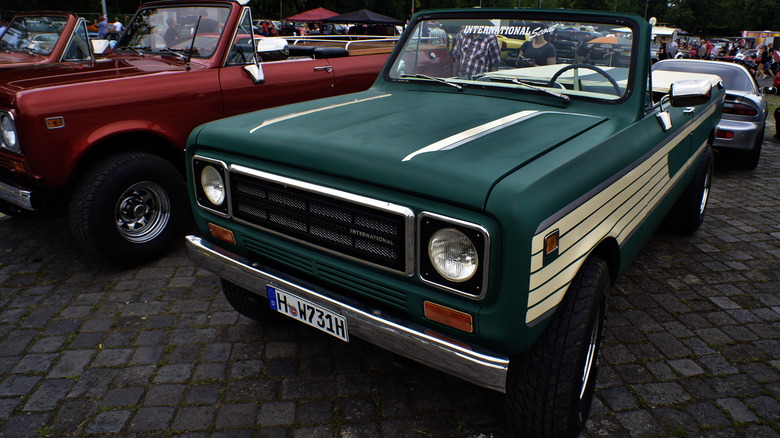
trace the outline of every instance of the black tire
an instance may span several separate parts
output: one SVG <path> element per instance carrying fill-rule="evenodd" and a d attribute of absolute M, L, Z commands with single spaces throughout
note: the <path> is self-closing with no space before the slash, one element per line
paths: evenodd
<path fill-rule="evenodd" d="M 606 298 L 610 283 L 609 269 L 605 261 L 594 255 L 588 259 L 571 284 L 563 301 L 540 337 L 530 350 L 511 360 L 507 377 L 506 412 L 509 426 L 518 437 L 575 437 L 581 432 L 588 417 L 595 387 L 606 316 Z"/>
<path fill-rule="evenodd" d="M 713 153 L 711 147 L 707 146 L 700 160 L 694 176 L 670 212 L 667 218 L 669 223 L 674 230 L 683 234 L 691 234 L 696 231 L 703 222 L 704 214 L 708 202 L 714 168 L 714 162 Z"/>
<path fill-rule="evenodd" d="M 251 292 L 224 279 L 220 279 L 221 288 L 229 304 L 242 315 L 256 321 L 262 321 L 268 319 L 271 314 L 267 299 L 266 299 Z"/>
<path fill-rule="evenodd" d="M 758 165 L 763 144 L 764 130 L 762 129 L 757 138 L 753 148 L 747 151 L 742 151 L 740 158 L 741 164 L 744 169 L 750 170 L 754 170 Z"/>
<path fill-rule="evenodd" d="M 188 210 L 185 182 L 176 168 L 164 159 L 150 154 L 138 152 L 128 152 L 109 157 L 93 166 L 83 177 L 76 187 L 69 205 L 69 219 L 71 231 L 79 245 L 100 257 L 122 266 L 136 266 L 157 259 L 169 251 L 183 236 Z"/>

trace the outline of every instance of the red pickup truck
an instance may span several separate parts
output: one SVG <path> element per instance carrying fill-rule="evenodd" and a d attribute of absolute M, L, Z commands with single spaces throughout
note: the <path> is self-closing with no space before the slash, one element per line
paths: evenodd
<path fill-rule="evenodd" d="M 0 38 L 0 67 L 29 65 L 60 62 L 80 62 L 93 61 L 94 57 L 89 41 L 85 20 L 71 13 L 63 12 L 50 12 L 26 12 L 15 15 Z"/>
<path fill-rule="evenodd" d="M 183 236 L 189 216 L 185 187 L 183 149 L 189 134 L 196 126 L 215 119 L 284 104 L 364 90 L 373 84 L 395 41 L 312 41 L 296 42 L 254 36 L 248 0 L 169 0 L 142 4 L 111 53 L 87 63 L 56 63 L 28 68 L 0 67 L 0 211 L 13 215 L 53 207 L 67 207 L 71 231 L 79 245 L 105 259 L 125 265 L 139 265 L 163 255 Z"/>

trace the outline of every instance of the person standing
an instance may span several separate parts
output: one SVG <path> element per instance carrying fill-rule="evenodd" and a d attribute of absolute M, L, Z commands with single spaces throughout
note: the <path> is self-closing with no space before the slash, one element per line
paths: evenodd
<path fill-rule="evenodd" d="M 113 24 L 115 33 L 121 33 L 123 29 L 123 25 L 120 20 L 119 17 L 115 17 L 115 21 Z"/>
<path fill-rule="evenodd" d="M 108 25 L 107 18 L 105 15 L 101 15 L 100 20 L 97 25 L 99 36 L 100 39 L 104 39 L 107 37 L 108 33 Z"/>
<path fill-rule="evenodd" d="M 670 58 L 669 57 L 669 55 L 667 45 L 665 41 L 665 37 L 659 36 L 658 39 L 659 43 L 659 47 L 657 51 L 657 56 L 658 60 L 662 60 Z"/>

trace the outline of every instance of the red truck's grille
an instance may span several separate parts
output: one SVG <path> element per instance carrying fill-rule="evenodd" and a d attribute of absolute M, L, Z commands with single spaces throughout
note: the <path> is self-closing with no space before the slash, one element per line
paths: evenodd
<path fill-rule="evenodd" d="M 292 187 L 288 182 L 282 183 L 240 172 L 231 172 L 230 179 L 232 213 L 234 218 L 322 249 L 395 271 L 408 274 L 411 270 L 409 252 L 411 246 L 406 234 L 407 226 L 411 216 L 400 212 L 350 201 L 347 197 L 321 192 L 311 188 Z"/>

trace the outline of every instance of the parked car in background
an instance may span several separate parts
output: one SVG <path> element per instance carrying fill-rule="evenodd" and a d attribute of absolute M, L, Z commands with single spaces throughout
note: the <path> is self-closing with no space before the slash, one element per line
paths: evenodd
<path fill-rule="evenodd" d="M 231 0 L 176 0 L 142 4 L 112 52 L 90 64 L 57 63 L 29 68 L 0 68 L 0 211 L 12 214 L 67 206 L 71 230 L 78 243 L 100 257 L 125 265 L 136 265 L 159 257 L 183 237 L 182 230 L 189 217 L 183 174 L 183 148 L 188 135 L 198 124 L 253 110 L 367 89 L 374 81 L 396 40 L 371 41 L 372 50 L 352 50 L 359 42 L 304 42 L 297 46 L 294 60 L 286 40 L 276 39 L 277 44 L 262 44 L 277 52 L 270 56 L 256 52 L 249 8 Z"/>
<path fill-rule="evenodd" d="M 673 72 L 681 74 L 694 74 L 701 73 L 720 76 L 726 90 L 726 94 L 722 117 L 717 129 L 713 146 L 717 149 L 727 149 L 739 152 L 739 161 L 744 168 L 755 169 L 759 162 L 762 146 L 766 119 L 768 115 L 768 105 L 763 91 L 749 71 L 743 66 L 736 63 L 686 59 L 663 60 L 653 65 L 652 72 Z M 684 77 L 677 74 L 675 77 Z"/>
<path fill-rule="evenodd" d="M 81 62 L 94 60 L 94 56 L 88 36 L 84 19 L 70 13 L 60 12 L 27 12 L 15 15 L 10 22 L 6 31 L 0 38 L 0 67 L 32 65 L 37 64 L 65 62 Z"/>
<path fill-rule="evenodd" d="M 344 341 L 361 338 L 406 357 L 481 386 L 505 393 L 509 427 L 520 437 L 576 437 L 587 420 L 597 377 L 608 291 L 665 217 L 681 232 L 692 233 L 702 222 L 713 174 L 712 138 L 721 112 L 724 92 L 717 77 L 708 75 L 674 83 L 661 97 L 650 93 L 649 23 L 636 15 L 576 10 L 475 9 L 424 11 L 414 16 L 375 84 L 368 91 L 258 111 L 205 124 L 194 130 L 185 149 L 190 201 L 200 236 L 187 236 L 187 250 L 195 265 L 219 275 L 226 299 L 242 315 L 258 320 L 280 313 Z M 567 25 L 628 34 L 627 43 L 611 44 L 624 58 L 610 66 L 560 61 L 556 64 L 517 68 L 497 63 L 498 35 L 521 35 L 528 39 Z M 426 43 L 422 34 L 437 22 L 455 45 Z"/>
<path fill-rule="evenodd" d="M 581 47 L 584 42 L 593 39 L 603 36 L 602 34 L 591 30 L 582 30 L 569 27 L 564 27 L 555 31 L 552 35 L 552 42 L 556 49 L 556 53 L 559 60 L 574 60 L 576 55 L 576 50 Z"/>

